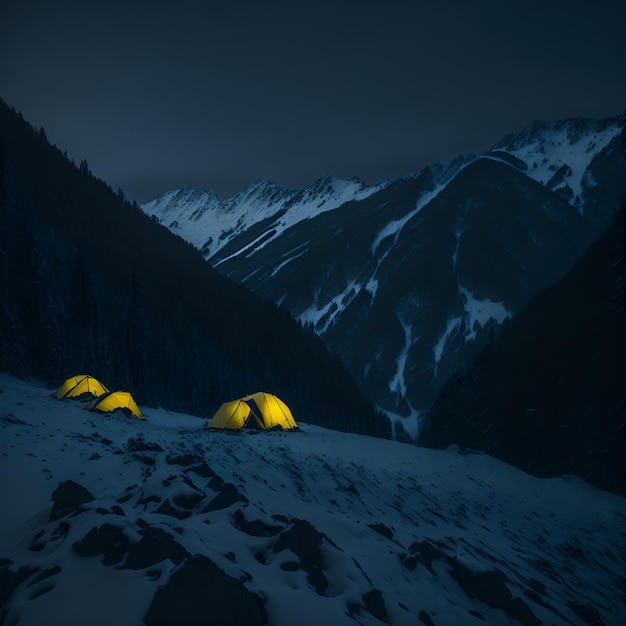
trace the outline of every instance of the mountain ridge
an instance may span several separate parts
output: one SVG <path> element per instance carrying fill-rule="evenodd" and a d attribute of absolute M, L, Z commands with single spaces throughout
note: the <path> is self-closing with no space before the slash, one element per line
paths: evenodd
<path fill-rule="evenodd" d="M 338 353 L 375 403 L 400 425 L 415 434 L 420 417 L 427 410 L 447 376 L 469 365 L 493 332 L 539 289 L 560 277 L 606 227 L 620 197 L 626 192 L 623 178 L 625 114 L 599 121 L 581 118 L 551 122 L 539 122 L 504 138 L 483 154 L 459 157 L 447 164 L 432 164 L 413 174 L 372 189 L 370 193 L 320 213 L 314 201 L 301 214 L 302 219 L 285 227 L 281 206 L 260 215 L 248 214 L 233 232 L 226 230 L 218 250 L 195 243 L 208 261 L 225 274 L 289 310 L 294 317 L 317 332 L 333 352 Z M 427 326 L 444 325 L 421 347 L 405 343 L 406 324 L 399 319 L 418 302 L 443 321 L 428 321 Z M 434 284 L 429 293 L 419 293 L 408 276 L 402 288 L 392 274 L 436 272 L 444 283 L 456 284 L 456 302 L 444 306 Z M 377 314 L 377 324 L 360 337 L 357 331 L 373 311 L 384 282 L 397 284 L 386 296 L 386 315 Z M 449 251 L 445 260 L 431 244 L 432 257 L 417 254 L 410 238 L 420 233 L 421 247 L 427 246 L 427 229 L 440 230 L 438 245 Z M 478 294 L 456 276 L 457 271 L 473 273 L 472 283 L 478 281 L 476 258 L 496 283 L 479 285 Z M 466 228 L 480 218 L 490 236 L 471 235 L 476 260 L 463 253 Z M 386 334 L 388 341 L 368 349 L 372 334 Z M 447 233 L 435 225 L 449 212 Z M 467 323 L 478 326 L 464 330 L 461 342 L 460 325 L 468 314 Z M 506 285 L 508 279 L 520 287 L 519 298 Z M 499 273 L 496 266 L 509 267 L 516 278 Z M 459 244 L 464 267 L 457 267 Z M 407 383 L 401 383 L 401 369 L 406 369 Z M 440 265 L 449 265 L 454 260 L 445 277 Z M 456 364 L 441 368 L 439 364 L 455 360 Z M 150 214 L 155 204 L 141 207 Z M 404 266 L 412 257 L 413 271 Z M 186 214 L 181 206 L 178 221 Z M 381 350 L 387 353 L 379 364 Z"/>

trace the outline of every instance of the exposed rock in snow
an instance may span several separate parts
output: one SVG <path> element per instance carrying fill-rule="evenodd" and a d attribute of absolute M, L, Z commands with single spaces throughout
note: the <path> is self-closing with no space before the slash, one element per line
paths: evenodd
<path fill-rule="evenodd" d="M 625 500 L 570 478 L 537 479 L 488 456 L 455 449 L 438 451 L 301 424 L 301 432 L 230 433 L 204 430 L 204 419 L 148 408 L 144 422 L 118 414 L 93 416 L 78 402 L 53 400 L 44 388 L 0 374 L 0 419 L 0 449 L 0 503 L 0 621 L 28 626 L 85 624 L 130 626 L 169 624 L 355 624 L 462 624 L 483 621 L 497 625 L 623 623 L 626 619 L 624 557 Z M 186 516 L 179 517 L 163 510 L 163 503 Z M 146 465 L 141 455 L 149 455 L 154 463 Z"/>

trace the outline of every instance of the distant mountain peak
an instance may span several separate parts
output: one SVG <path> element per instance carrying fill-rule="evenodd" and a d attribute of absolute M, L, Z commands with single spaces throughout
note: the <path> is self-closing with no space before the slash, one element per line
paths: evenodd
<path fill-rule="evenodd" d="M 197 247 L 211 264 L 225 274 L 290 311 L 291 315 L 323 337 L 331 351 L 339 354 L 376 403 L 387 412 L 418 419 L 447 377 L 466 366 L 501 324 L 537 291 L 559 277 L 602 229 L 623 189 L 623 116 L 601 120 L 568 120 L 536 123 L 500 141 L 482 155 L 461 155 L 447 163 L 436 162 L 396 180 L 370 186 L 356 179 L 348 180 L 325 174 L 304 190 L 290 191 L 260 180 L 231 198 L 211 204 L 199 218 L 186 206 L 171 199 L 142 207 L 165 223 L 176 215 L 176 231 Z"/>

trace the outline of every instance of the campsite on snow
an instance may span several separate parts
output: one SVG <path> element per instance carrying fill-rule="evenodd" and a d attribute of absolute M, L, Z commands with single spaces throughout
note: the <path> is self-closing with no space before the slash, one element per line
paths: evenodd
<path fill-rule="evenodd" d="M 536 478 L 483 454 L 455 449 L 440 451 L 299 423 L 299 431 L 206 429 L 206 419 L 143 406 L 144 420 L 123 412 L 95 413 L 85 409 L 88 400 L 54 399 L 50 389 L 0 374 L 0 464 L 3 510 L 0 520 L 0 582 L 3 623 L 38 626 L 42 624 L 301 624 L 540 624 L 620 624 L 626 617 L 624 602 L 624 498 L 598 490 L 573 477 Z"/>
<path fill-rule="evenodd" d="M 330 177 L 299 193 L 257 184 L 223 203 L 186 189 L 141 208 L 92 174 L 85 161 L 78 166 L 16 112 L 0 100 L 0 502 L 0 624 L 27 626 L 211 624 L 410 625 L 495 624 L 616 625 L 626 622 L 626 464 L 622 367 L 626 343 L 624 269 L 626 115 L 603 120 L 575 120 L 533 125 L 480 156 L 468 156 L 365 191 L 362 186 Z M 255 202 L 255 220 L 246 211 L 246 202 Z"/>

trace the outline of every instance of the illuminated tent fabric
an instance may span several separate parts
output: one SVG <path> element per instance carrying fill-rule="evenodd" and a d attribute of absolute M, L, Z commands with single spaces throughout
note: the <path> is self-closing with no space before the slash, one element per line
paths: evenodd
<path fill-rule="evenodd" d="M 144 419 L 143 415 L 130 392 L 119 391 L 108 392 L 96 398 L 86 406 L 87 410 L 102 412 L 112 412 L 120 409 L 135 416 L 140 419 Z"/>
<path fill-rule="evenodd" d="M 83 397 L 90 395 L 94 398 L 108 392 L 108 389 L 96 379 L 88 375 L 77 375 L 69 378 L 62 384 L 54 395 L 56 399 L 77 398 Z"/>
<path fill-rule="evenodd" d="M 263 392 L 258 392 L 240 399 L 222 404 L 205 428 L 239 429 L 249 427 L 267 430 L 274 428 L 291 429 L 296 429 L 297 425 L 288 406 L 275 395 Z"/>

